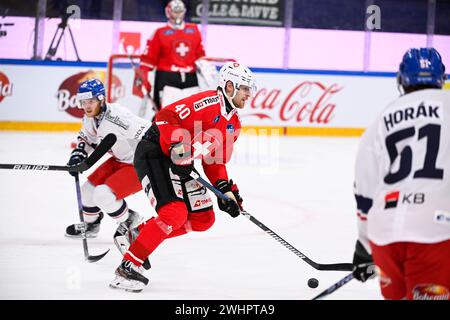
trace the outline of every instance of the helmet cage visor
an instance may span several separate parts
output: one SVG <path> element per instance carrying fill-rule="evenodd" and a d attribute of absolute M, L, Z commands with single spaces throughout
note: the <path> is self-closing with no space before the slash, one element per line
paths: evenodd
<path fill-rule="evenodd" d="M 186 11 L 186 9 L 183 2 L 179 1 L 172 1 L 167 5 L 166 10 L 166 17 L 173 23 L 177 25 L 181 24 L 183 22 Z"/>
<path fill-rule="evenodd" d="M 83 100 L 87 100 L 95 98 L 97 98 L 97 100 L 101 101 L 104 99 L 104 95 L 103 94 L 99 94 L 96 96 L 93 95 L 92 91 L 87 91 L 89 92 L 81 92 L 77 93 L 76 98 L 76 104 L 78 108 L 82 109 L 82 102 Z"/>
<path fill-rule="evenodd" d="M 234 97 L 237 91 L 240 90 L 248 90 L 251 97 L 254 97 L 255 94 L 257 89 L 256 84 L 252 76 L 235 73 L 234 70 L 230 70 L 226 76 L 225 82 L 225 86 L 227 81 L 231 81 L 232 82 L 235 89 L 235 93 L 233 94 L 233 98 Z"/>

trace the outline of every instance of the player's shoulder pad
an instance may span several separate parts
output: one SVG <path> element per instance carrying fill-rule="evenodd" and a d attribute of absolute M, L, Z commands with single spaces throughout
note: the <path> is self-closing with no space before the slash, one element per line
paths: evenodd
<path fill-rule="evenodd" d="M 169 36 L 175 33 L 177 31 L 171 27 L 167 24 L 166 25 L 157 29 L 155 35 L 156 37 L 156 34 L 164 36 Z"/>
<path fill-rule="evenodd" d="M 190 33 L 194 33 L 199 32 L 199 30 L 197 26 L 197 24 L 193 23 L 186 23 L 185 27 L 184 32 L 189 34 Z"/>

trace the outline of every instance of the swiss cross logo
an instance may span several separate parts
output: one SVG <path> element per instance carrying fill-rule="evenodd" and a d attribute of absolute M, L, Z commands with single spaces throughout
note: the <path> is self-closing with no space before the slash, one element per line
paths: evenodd
<path fill-rule="evenodd" d="M 212 144 L 211 142 L 207 141 L 203 143 L 201 143 L 198 141 L 197 141 L 193 144 L 194 152 L 194 158 L 195 158 L 201 155 L 202 156 L 207 156 L 210 152 L 209 148 Z"/>
<path fill-rule="evenodd" d="M 193 159 L 205 159 L 215 154 L 220 148 L 220 144 L 216 137 L 212 134 L 205 132 L 199 132 L 193 139 L 191 143 L 193 150 Z"/>
<path fill-rule="evenodd" d="M 185 57 L 190 50 L 189 46 L 185 43 L 184 42 L 180 42 L 176 47 L 175 51 L 182 57 Z"/>

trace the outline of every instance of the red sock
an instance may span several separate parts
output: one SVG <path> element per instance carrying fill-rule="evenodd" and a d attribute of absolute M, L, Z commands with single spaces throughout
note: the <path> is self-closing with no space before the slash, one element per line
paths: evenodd
<path fill-rule="evenodd" d="M 138 236 L 124 256 L 125 259 L 132 261 L 135 265 L 140 266 L 151 253 L 170 235 L 178 230 L 183 229 L 183 225 L 186 223 L 188 214 L 185 203 L 181 201 L 176 201 L 174 202 L 170 202 L 162 206 L 158 211 L 158 217 L 148 220 L 145 224 L 141 224 L 138 228 L 140 231 Z"/>
<path fill-rule="evenodd" d="M 155 219 L 151 219 L 142 227 L 140 232 L 137 238 L 131 245 L 129 249 L 124 256 L 125 259 L 132 261 L 135 265 L 140 266 L 147 257 L 163 242 L 167 235 L 156 223 Z"/>

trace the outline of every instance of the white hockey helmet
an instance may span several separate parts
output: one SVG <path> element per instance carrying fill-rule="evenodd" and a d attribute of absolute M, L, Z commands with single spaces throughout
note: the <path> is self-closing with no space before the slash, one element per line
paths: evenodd
<path fill-rule="evenodd" d="M 186 8 L 182 0 L 173 0 L 169 2 L 165 8 L 165 13 L 167 18 L 170 22 L 176 26 L 180 26 L 183 22 L 184 20 L 184 16 L 186 12 Z"/>
<path fill-rule="evenodd" d="M 225 93 L 226 82 L 231 81 L 235 89 L 232 97 L 229 98 L 233 99 L 242 85 L 248 87 L 252 97 L 256 92 L 256 85 L 253 74 L 250 69 L 243 65 L 236 62 L 228 62 L 223 65 L 219 72 L 219 88 L 220 86 Z"/>

